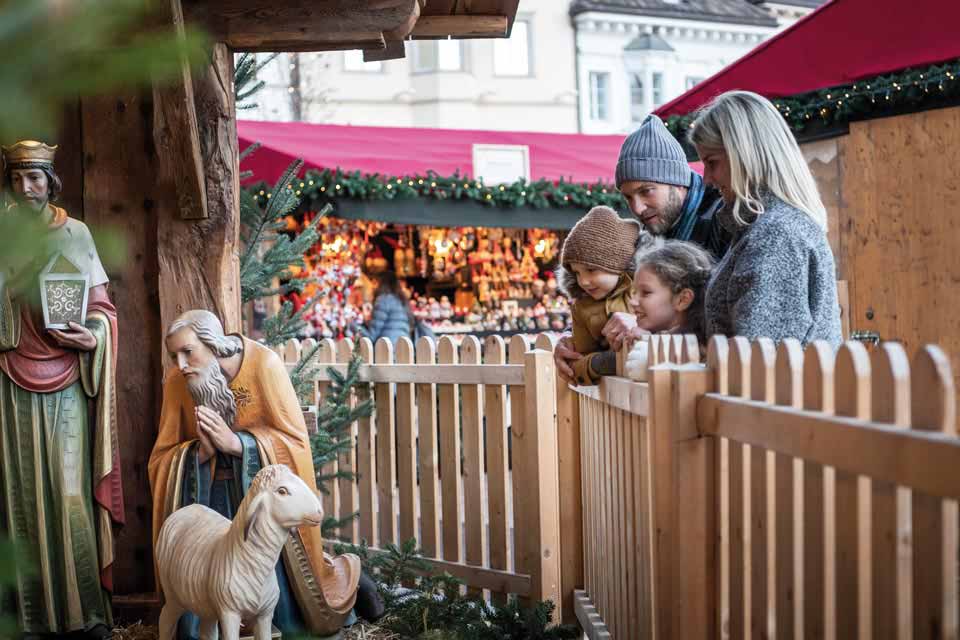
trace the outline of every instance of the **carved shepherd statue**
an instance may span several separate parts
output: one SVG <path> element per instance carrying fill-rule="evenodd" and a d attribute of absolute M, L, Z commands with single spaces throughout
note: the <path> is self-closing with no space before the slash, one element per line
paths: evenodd
<path fill-rule="evenodd" d="M 265 346 L 239 335 L 225 335 L 220 320 L 212 312 L 196 310 L 183 313 L 166 331 L 166 347 L 176 366 L 165 379 L 158 437 L 149 461 L 149 473 L 154 502 L 154 544 L 166 519 L 178 509 L 199 502 L 231 520 L 237 515 L 243 498 L 261 468 L 279 463 L 288 466 L 312 491 L 316 491 L 316 477 L 306 427 L 296 394 L 280 357 Z M 332 557 L 323 552 L 320 527 L 293 531 L 276 566 L 280 597 L 273 622 L 283 632 L 307 631 L 317 635 L 329 635 L 339 631 L 354 605 L 361 571 L 359 558 L 350 554 Z M 188 614 L 180 620 L 180 638 L 197 637 L 199 619 Z"/>

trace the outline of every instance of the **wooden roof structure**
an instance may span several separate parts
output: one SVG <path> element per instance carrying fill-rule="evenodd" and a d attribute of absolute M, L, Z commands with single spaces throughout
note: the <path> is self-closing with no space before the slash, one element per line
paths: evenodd
<path fill-rule="evenodd" d="M 234 51 L 321 51 L 363 49 L 367 60 L 379 60 L 403 57 L 403 41 L 407 39 L 486 38 L 509 37 L 520 0 L 290 0 L 283 2 L 272 0 L 182 0 L 184 19 L 204 28 L 214 40 L 224 43 Z"/>

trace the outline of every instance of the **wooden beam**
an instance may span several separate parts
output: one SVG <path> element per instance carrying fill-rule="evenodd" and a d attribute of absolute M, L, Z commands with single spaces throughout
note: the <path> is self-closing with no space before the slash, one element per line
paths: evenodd
<path fill-rule="evenodd" d="M 929 495 L 955 499 L 960 498 L 960 475 L 943 470 L 960 468 L 960 439 L 942 433 L 918 431 L 856 419 L 769 405 L 740 398 L 730 397 L 710 393 L 699 400 L 697 424 L 701 434 L 719 437 L 815 462 L 891 484 L 906 487 Z M 777 425 L 777 429 L 768 429 L 771 424 Z"/>
<path fill-rule="evenodd" d="M 440 16 L 425 15 L 420 17 L 413 29 L 411 35 L 416 38 L 444 38 L 450 36 L 458 38 L 498 37 L 506 37 L 508 29 L 508 17 L 503 15 L 462 15 Z"/>
<path fill-rule="evenodd" d="M 363 50 L 363 58 L 364 62 L 369 62 L 382 61 L 405 58 L 405 45 L 403 40 L 392 40 L 385 43 L 385 48 L 380 50 Z"/>
<path fill-rule="evenodd" d="M 209 218 L 198 221 L 185 221 L 172 214 L 165 198 L 160 202 L 155 217 L 157 224 L 156 252 L 159 268 L 160 325 L 164 329 L 180 314 L 191 309 L 207 309 L 219 315 L 227 332 L 240 330 L 239 266 L 236 252 L 239 245 L 239 185 L 238 150 L 233 89 L 233 55 L 224 44 L 214 46 L 211 65 L 197 78 L 195 100 L 201 131 L 201 152 L 204 170 L 204 186 L 207 196 Z M 164 365 L 169 366 L 169 359 L 164 358 Z M 157 349 L 163 348 L 158 339 Z"/>
<path fill-rule="evenodd" d="M 520 365 L 457 365 L 443 364 L 429 365 L 425 364 L 405 365 L 373 364 L 375 365 L 361 365 L 358 370 L 358 380 L 363 382 L 384 383 L 403 383 L 478 384 L 488 384 L 507 385 L 524 383 L 524 368 Z M 333 369 L 342 375 L 347 372 L 348 364 L 332 364 L 324 367 L 312 376 L 319 382 L 327 382 L 332 380 L 327 369 Z M 295 363 L 287 363 L 286 368 L 290 371 L 298 365 Z"/>
<path fill-rule="evenodd" d="M 418 0 L 326 0 L 320 3 L 313 0 L 287 0 L 278 3 L 265 0 L 185 0 L 184 9 L 186 20 L 204 27 L 214 40 L 223 42 L 237 51 L 295 50 L 374 49 L 383 48 L 384 34 L 390 35 L 392 40 L 406 37 L 419 15 L 420 7 Z M 391 34 L 403 34 L 396 37 Z"/>
<path fill-rule="evenodd" d="M 184 219 L 203 219 L 208 215 L 199 137 L 199 130 L 195 106 L 191 73 L 186 61 L 182 59 L 180 72 L 172 83 L 154 87 L 154 137 L 159 163 L 161 181 L 166 189 L 176 193 L 179 216 Z M 160 5 L 160 15 L 158 19 L 165 27 L 171 24 L 180 37 L 184 35 L 184 20 L 180 0 L 164 0 Z"/>

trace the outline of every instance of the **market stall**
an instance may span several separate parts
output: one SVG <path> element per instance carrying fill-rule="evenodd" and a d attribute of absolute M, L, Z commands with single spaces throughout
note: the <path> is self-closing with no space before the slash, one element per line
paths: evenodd
<path fill-rule="evenodd" d="M 295 276 L 311 281 L 289 297 L 296 308 L 309 303 L 307 337 L 339 337 L 355 335 L 371 308 L 373 276 L 386 268 L 395 272 L 411 300 L 413 313 L 437 334 L 502 334 L 566 329 L 569 325 L 568 301 L 558 293 L 554 274 L 565 232 L 593 206 L 601 204 L 621 208 L 622 200 L 610 181 L 623 137 L 513 132 L 363 127 L 285 123 L 242 122 L 239 131 L 241 149 L 256 142 L 262 146 L 243 163 L 253 176 L 245 185 L 259 203 L 271 198 L 274 181 L 294 159 L 303 158 L 307 171 L 290 185 L 302 203 L 287 219 L 287 230 L 293 235 L 311 223 L 326 204 L 333 205 L 333 214 L 317 223 L 320 238 Z"/>

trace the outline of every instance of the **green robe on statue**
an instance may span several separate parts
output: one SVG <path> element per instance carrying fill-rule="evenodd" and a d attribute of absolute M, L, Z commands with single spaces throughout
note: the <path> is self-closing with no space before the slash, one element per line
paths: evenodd
<path fill-rule="evenodd" d="M 122 523 L 123 510 L 115 415 L 116 313 L 105 292 L 107 279 L 87 227 L 52 206 L 51 231 L 57 250 L 90 276 L 86 326 L 98 340 L 95 351 L 83 352 L 61 349 L 44 328 L 40 310 L 16 298 L 0 283 L 0 502 L 0 525 L 26 552 L 33 565 L 34 572 L 17 576 L 20 630 L 29 634 L 56 634 L 91 630 L 98 625 L 113 626 L 109 595 L 112 589 L 113 523 Z"/>

